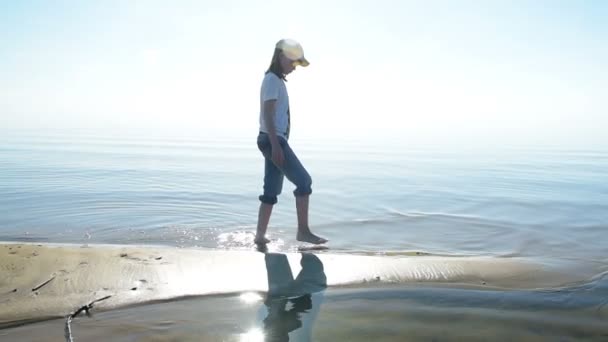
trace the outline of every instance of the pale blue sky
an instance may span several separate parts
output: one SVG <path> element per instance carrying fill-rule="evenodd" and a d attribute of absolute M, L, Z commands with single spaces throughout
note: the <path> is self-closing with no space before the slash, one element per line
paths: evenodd
<path fill-rule="evenodd" d="M 290 75 L 288 84 L 294 116 L 294 137 L 405 137 L 408 142 L 470 142 L 482 144 L 516 143 L 608 147 L 608 11 L 608 1 L 200 1 L 2 1 L 0 7 L 0 124 L 5 131 L 43 128 L 94 131 L 171 134 L 193 137 L 209 134 L 228 136 L 257 134 L 259 85 L 276 41 L 287 36 L 301 41 L 311 65 Z"/>

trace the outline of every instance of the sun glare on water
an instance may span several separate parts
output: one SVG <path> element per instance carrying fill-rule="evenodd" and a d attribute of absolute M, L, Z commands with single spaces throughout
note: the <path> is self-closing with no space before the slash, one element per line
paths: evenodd
<path fill-rule="evenodd" d="M 250 304 L 262 301 L 263 298 L 258 293 L 252 292 L 248 292 L 241 294 L 239 297 L 240 300 L 247 304 Z"/>
<path fill-rule="evenodd" d="M 254 328 L 245 333 L 240 335 L 240 337 L 239 341 L 242 342 L 264 342 L 265 336 L 264 337 L 264 333 L 261 329 L 257 328 Z"/>

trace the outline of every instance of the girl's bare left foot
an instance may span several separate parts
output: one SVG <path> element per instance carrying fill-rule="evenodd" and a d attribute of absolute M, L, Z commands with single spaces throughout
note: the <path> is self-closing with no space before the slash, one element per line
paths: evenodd
<path fill-rule="evenodd" d="M 298 232 L 296 238 L 298 241 L 311 243 L 317 245 L 326 243 L 328 240 L 324 238 L 320 237 L 316 235 L 311 232 L 306 233 L 302 233 Z"/>

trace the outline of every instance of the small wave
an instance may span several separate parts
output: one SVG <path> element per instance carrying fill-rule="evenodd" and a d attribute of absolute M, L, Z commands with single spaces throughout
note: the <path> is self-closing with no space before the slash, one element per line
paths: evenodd
<path fill-rule="evenodd" d="M 392 222 L 403 219 L 415 221 L 414 220 L 438 219 L 447 220 L 456 220 L 474 223 L 475 222 L 485 222 L 488 220 L 478 215 L 459 214 L 443 212 L 409 211 L 405 212 L 394 209 L 386 209 L 386 215 L 382 215 L 377 217 L 365 218 L 358 218 L 351 221 L 339 222 L 335 222 L 331 224 L 348 224 L 352 223 L 361 224 L 375 224 L 379 223 Z"/>
<path fill-rule="evenodd" d="M 428 218 L 432 217 L 449 218 L 465 219 L 470 220 L 468 219 L 477 220 L 481 218 L 476 215 L 456 214 L 452 213 L 438 212 L 428 212 L 418 211 L 402 212 L 398 210 L 394 209 L 388 209 L 389 213 L 395 216 L 411 218 Z"/>

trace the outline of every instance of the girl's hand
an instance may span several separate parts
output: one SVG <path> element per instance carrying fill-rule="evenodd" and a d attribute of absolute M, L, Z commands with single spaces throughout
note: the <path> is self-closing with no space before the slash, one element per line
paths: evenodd
<path fill-rule="evenodd" d="M 283 150 L 280 144 L 276 143 L 271 146 L 271 159 L 276 166 L 281 167 L 283 167 L 282 166 L 284 162 L 284 155 Z"/>

